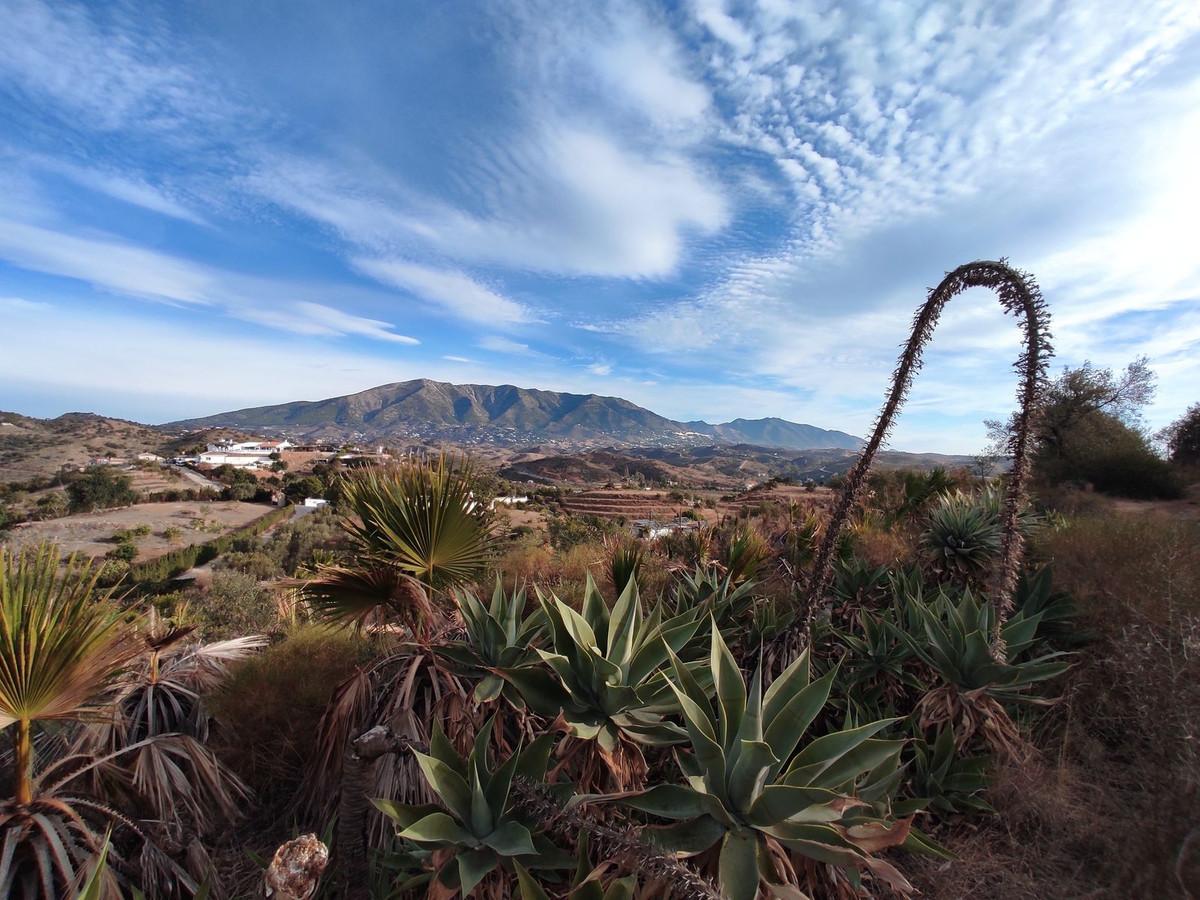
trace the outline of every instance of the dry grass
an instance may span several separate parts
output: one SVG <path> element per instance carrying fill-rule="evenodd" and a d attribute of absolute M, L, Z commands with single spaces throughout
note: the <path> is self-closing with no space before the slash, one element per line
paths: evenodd
<path fill-rule="evenodd" d="M 1079 605 L 1081 625 L 1094 634 L 1069 677 L 1063 701 L 1032 726 L 1039 757 L 999 771 L 989 798 L 1000 814 L 974 828 L 954 828 L 945 838 L 959 858 L 953 863 L 922 863 L 917 874 L 923 890 L 933 900 L 1053 898 L 1181 898 L 1200 895 L 1200 688 L 1200 524 L 1155 515 L 1131 517 L 1085 516 L 1041 537 L 1036 555 L 1054 562 L 1057 586 L 1070 590 Z"/>

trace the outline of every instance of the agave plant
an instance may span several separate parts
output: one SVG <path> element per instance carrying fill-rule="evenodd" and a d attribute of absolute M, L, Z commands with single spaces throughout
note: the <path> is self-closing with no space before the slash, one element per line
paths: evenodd
<path fill-rule="evenodd" d="M 607 545 L 609 578 L 615 593 L 620 593 L 631 579 L 637 579 L 645 560 L 645 552 L 643 544 L 639 540 L 628 538 Z"/>
<path fill-rule="evenodd" d="M 735 529 L 729 540 L 722 558 L 722 563 L 731 582 L 737 584 L 753 579 L 760 573 L 770 556 L 770 546 L 760 533 L 748 525 L 742 525 Z"/>
<path fill-rule="evenodd" d="M 985 576 L 999 557 L 1002 532 L 1000 517 L 988 504 L 979 502 L 978 498 L 958 491 L 941 496 L 928 515 L 925 529 L 920 538 L 921 547 L 935 570 L 953 578 L 967 580 Z"/>
<path fill-rule="evenodd" d="M 723 627 L 737 621 L 753 606 L 755 582 L 750 580 L 736 582 L 730 573 L 720 574 L 715 567 L 705 567 L 697 566 L 691 571 L 680 572 L 673 589 L 672 605 L 676 614 L 694 611 L 698 618 L 713 617 Z"/>
<path fill-rule="evenodd" d="M 940 814 L 993 813 L 993 809 L 981 795 L 991 785 L 988 773 L 991 760 L 987 755 L 963 756 L 957 750 L 953 730 L 947 726 L 938 729 L 934 742 L 928 744 L 919 733 L 912 742 L 913 756 L 909 768 L 910 788 L 920 806 Z"/>
<path fill-rule="evenodd" d="M 495 716 L 480 729 L 469 757 L 463 758 L 435 725 L 427 754 L 412 750 L 427 784 L 441 804 L 412 805 L 379 798 L 373 802 L 395 825 L 397 837 L 430 852 L 428 863 L 435 870 L 427 895 L 433 897 L 473 896 L 499 899 L 510 897 L 509 880 L 499 873 L 513 873 L 514 863 L 538 868 L 569 868 L 573 859 L 536 832 L 536 823 L 524 821 L 509 796 L 514 777 L 544 782 L 554 736 L 546 733 L 493 768 L 488 762 L 488 752 Z M 484 887 L 480 884 L 490 875 L 494 875 Z"/>
<path fill-rule="evenodd" d="M 341 491 L 348 513 L 341 521 L 354 546 L 355 558 L 390 565 L 436 591 L 474 582 L 483 571 L 494 541 L 482 506 L 471 497 L 471 470 L 467 464 L 442 456 L 434 460 L 410 461 L 396 467 L 360 469 L 345 479 Z"/>
<path fill-rule="evenodd" d="M 847 559 L 838 560 L 835 564 L 833 589 L 837 598 L 854 610 L 863 605 L 879 598 L 888 581 L 888 567 L 876 567 L 857 557 L 852 556 Z"/>
<path fill-rule="evenodd" d="M 888 627 L 896 613 L 888 608 L 879 614 L 864 611 L 859 615 L 857 628 L 851 629 L 835 629 L 833 637 L 842 648 L 838 696 L 843 698 L 856 719 L 896 714 L 896 706 L 908 692 L 918 690 L 923 686 L 912 670 L 913 651 L 894 626 Z"/>
<path fill-rule="evenodd" d="M 498 574 L 490 605 L 485 607 L 475 595 L 460 588 L 452 593 L 465 627 L 465 641 L 454 641 L 438 646 L 438 652 L 481 678 L 472 693 L 476 702 L 485 703 L 496 699 L 503 693 L 513 702 L 520 703 L 520 695 L 494 671 L 524 665 L 537 658 L 533 647 L 541 640 L 545 630 L 545 618 L 540 608 L 526 617 L 524 611 L 527 604 L 526 591 L 522 587 L 508 595 L 504 590 L 501 578 Z"/>
<path fill-rule="evenodd" d="M 98 714 L 113 684 L 136 652 L 119 610 L 108 595 L 94 596 L 99 569 L 74 555 L 63 566 L 58 548 L 47 545 L 12 553 L 0 546 L 0 729 L 13 730 L 14 758 L 13 796 L 0 802 L 0 829 L 3 851 L 0 855 L 0 896 L 59 897 L 78 878 L 81 868 L 100 852 L 106 829 L 116 823 L 138 831 L 131 821 L 96 800 L 68 794 L 65 789 L 83 767 L 74 757 L 68 766 L 52 765 L 35 772 L 33 730 L 40 724 L 55 721 L 77 722 Z"/>
<path fill-rule="evenodd" d="M 692 751 L 677 756 L 686 784 L 662 784 L 640 791 L 611 794 L 593 800 L 614 801 L 675 823 L 646 830 L 662 846 L 683 856 L 702 854 L 719 881 L 722 895 L 733 900 L 754 900 L 761 885 L 776 896 L 796 896 L 794 887 L 812 880 L 814 871 L 823 864 L 833 864 L 854 882 L 864 870 L 902 893 L 912 888 L 892 865 L 874 856 L 873 851 L 905 842 L 910 827 L 907 821 L 890 822 L 862 812 L 867 804 L 853 795 L 856 784 L 877 769 L 894 769 L 903 743 L 873 737 L 895 720 L 885 720 L 815 738 L 800 748 L 803 737 L 826 703 L 835 672 L 811 682 L 808 652 L 801 655 L 763 694 L 759 674 L 754 675 L 749 690 L 733 657 L 714 624 L 710 663 L 717 691 L 714 705 L 688 668 L 672 655 L 673 689 L 680 704 Z"/>
<path fill-rule="evenodd" d="M 589 574 L 580 613 L 556 597 L 537 594 L 548 624 L 549 649 L 536 649 L 543 665 L 517 666 L 495 670 L 516 688 L 533 712 L 557 718 L 558 727 L 583 743 L 573 749 L 585 754 L 597 747 L 603 766 L 620 789 L 642 782 L 647 771 L 638 744 L 668 745 L 685 739 L 684 731 L 664 717 L 676 709 L 670 686 L 661 673 L 670 652 L 680 650 L 699 628 L 697 618 L 689 612 L 663 622 L 660 605 L 644 615 L 636 583 L 632 579 L 610 609 Z M 593 786 L 600 773 L 587 760 L 583 780 Z"/>
<path fill-rule="evenodd" d="M 1013 616 L 999 631 L 1007 652 L 1003 662 L 993 658 L 989 638 L 992 632 L 994 609 L 988 604 L 978 602 L 969 590 L 956 602 L 943 592 L 928 603 L 910 597 L 909 610 L 921 627 L 919 632 L 896 629 L 912 650 L 935 674 L 941 683 L 923 696 L 916 709 L 922 728 L 935 729 L 948 724 L 954 729 L 956 746 L 961 749 L 979 732 L 995 751 L 1015 758 L 1023 755 L 1023 741 L 1004 704 L 1018 703 L 1044 705 L 1054 702 L 1029 693 L 1032 686 L 1063 674 L 1071 664 L 1065 653 L 1054 650 L 1031 659 L 1019 658 L 1033 645 L 1042 614 Z"/>
<path fill-rule="evenodd" d="M 1015 611 L 1027 617 L 1040 615 L 1037 637 L 1054 645 L 1070 647 L 1081 645 L 1092 639 L 1092 635 L 1077 623 L 1077 610 L 1071 596 L 1064 592 L 1054 590 L 1052 572 L 1048 566 L 1033 573 L 1023 573 L 1018 581 L 1014 602 Z"/>

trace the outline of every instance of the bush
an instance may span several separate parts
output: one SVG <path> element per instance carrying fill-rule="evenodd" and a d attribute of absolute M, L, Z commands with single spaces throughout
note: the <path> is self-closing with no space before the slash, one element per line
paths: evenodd
<path fill-rule="evenodd" d="M 1181 480 L 1168 463 L 1147 450 L 1139 448 L 1129 448 L 1096 457 L 1088 461 L 1083 470 L 1083 477 L 1094 485 L 1098 491 L 1138 499 L 1176 499 L 1183 496 L 1183 486 Z"/>
<path fill-rule="evenodd" d="M 281 810 L 294 798 L 314 751 L 319 719 L 335 687 L 352 673 L 355 666 L 369 657 L 369 645 L 349 632 L 309 625 L 290 634 L 287 638 L 237 666 L 209 702 L 220 727 L 217 739 L 217 752 L 254 790 L 265 816 Z"/>
<path fill-rule="evenodd" d="M 106 558 L 128 562 L 134 561 L 138 554 L 138 548 L 130 541 L 126 540 L 122 540 L 111 550 L 106 554 Z"/>
<path fill-rule="evenodd" d="M 193 611 L 194 619 L 201 624 L 206 638 L 213 639 L 233 637 L 256 633 L 269 633 L 279 626 L 279 611 L 274 595 L 253 576 L 233 571 L 222 571 L 214 574 L 211 587 Z"/>
<path fill-rule="evenodd" d="M 230 549 L 236 540 L 247 535 L 259 534 L 291 514 L 291 509 L 284 507 L 274 509 L 258 519 L 227 534 L 208 542 L 178 548 L 163 555 L 136 565 L 131 570 L 130 576 L 134 583 L 161 583 L 196 565 L 208 562 Z"/>
<path fill-rule="evenodd" d="M 132 481 L 129 476 L 120 473 L 107 466 L 95 466 L 89 468 L 67 486 L 70 511 L 76 513 L 128 505 L 137 501 L 138 497 L 132 486 Z"/>

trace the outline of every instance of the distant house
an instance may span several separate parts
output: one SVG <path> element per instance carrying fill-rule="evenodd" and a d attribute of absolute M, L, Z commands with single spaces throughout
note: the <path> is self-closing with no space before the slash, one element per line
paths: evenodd
<path fill-rule="evenodd" d="M 700 524 L 694 520 L 678 518 L 669 520 L 641 519 L 634 520 L 630 526 L 631 534 L 635 537 L 652 540 L 668 535 L 675 532 L 697 530 Z"/>
<path fill-rule="evenodd" d="M 162 463 L 164 458 L 152 453 L 145 452 L 143 453 L 139 453 L 134 457 L 136 461 L 143 462 Z"/>
<path fill-rule="evenodd" d="M 529 496 L 524 496 L 511 495 L 509 496 L 498 496 L 493 499 L 488 507 L 494 509 L 497 504 L 507 506 L 521 505 L 529 502 Z"/>
<path fill-rule="evenodd" d="M 199 454 L 198 463 L 213 466 L 228 465 L 236 467 L 268 467 L 272 461 L 272 455 L 291 448 L 292 444 L 286 440 L 278 441 L 263 441 L 237 442 L 222 440 L 208 445 L 206 451 Z"/>
<path fill-rule="evenodd" d="M 309 497 L 304 499 L 303 506 L 309 508 L 320 508 L 328 506 L 329 501 L 322 498 Z"/>

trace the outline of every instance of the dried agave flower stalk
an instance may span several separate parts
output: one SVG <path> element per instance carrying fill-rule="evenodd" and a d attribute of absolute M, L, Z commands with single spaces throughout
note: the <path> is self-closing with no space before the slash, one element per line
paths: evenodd
<path fill-rule="evenodd" d="M 885 440 L 922 364 L 922 353 L 933 334 L 943 308 L 950 299 L 970 287 L 985 287 L 994 290 L 1005 311 L 1019 318 L 1025 350 L 1013 365 L 1020 377 L 1017 399 L 1018 407 L 1007 446 L 1013 460 L 1002 513 L 1003 534 L 1000 561 L 990 587 L 991 600 L 996 607 L 993 632 L 993 652 L 1001 656 L 1004 650 L 1000 631 L 1011 609 L 1023 553 L 1023 537 L 1018 526 L 1019 512 L 1024 500 L 1033 442 L 1034 417 L 1052 348 L 1050 343 L 1049 316 L 1039 288 L 1032 276 L 1010 267 L 1005 260 L 970 262 L 953 270 L 932 290 L 914 318 L 911 334 L 894 370 L 891 389 L 860 457 L 846 479 L 845 486 L 826 529 L 809 576 L 801 594 L 801 609 L 794 628 L 782 638 L 788 646 L 778 656 L 785 665 L 810 643 L 813 616 L 831 584 L 836 547 L 863 490 L 875 456 Z"/>
<path fill-rule="evenodd" d="M 670 887 L 671 896 L 684 900 L 720 900 L 720 894 L 709 881 L 683 863 L 640 839 L 636 828 L 614 824 L 597 817 L 583 805 L 563 806 L 548 786 L 518 777 L 512 784 L 513 798 L 523 811 L 564 844 L 572 844 L 586 833 L 600 858 L 619 862 L 629 872 L 637 873 L 650 880 L 663 882 Z"/>

